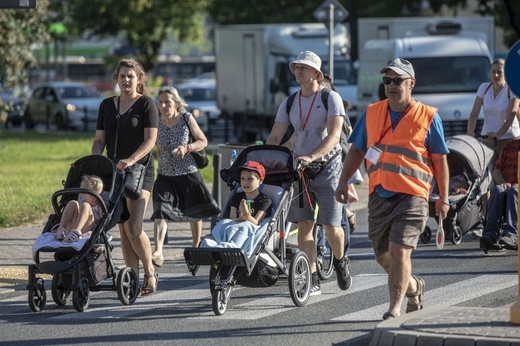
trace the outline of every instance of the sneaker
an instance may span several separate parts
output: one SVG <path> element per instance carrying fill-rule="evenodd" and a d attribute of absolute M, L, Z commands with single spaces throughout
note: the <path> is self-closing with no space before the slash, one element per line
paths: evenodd
<path fill-rule="evenodd" d="M 512 250 L 517 250 L 517 246 L 518 246 L 517 242 L 515 239 L 508 235 L 504 235 L 499 239 L 498 244 L 503 246 L 504 248 Z"/>
<path fill-rule="evenodd" d="M 349 272 L 348 267 L 349 261 L 347 256 L 345 255 L 343 259 L 341 260 L 337 260 L 334 256 L 334 265 L 337 277 L 337 279 L 338 285 L 341 290 L 348 290 L 350 287 L 352 283 L 352 278 Z"/>
<path fill-rule="evenodd" d="M 495 245 L 496 243 L 492 236 L 488 234 L 483 234 L 483 235 L 480 239 L 480 247 L 483 248 L 491 247 Z"/>
<path fill-rule="evenodd" d="M 317 282 L 313 282 L 312 285 L 309 296 L 312 296 L 321 295 L 321 285 L 318 280 Z"/>

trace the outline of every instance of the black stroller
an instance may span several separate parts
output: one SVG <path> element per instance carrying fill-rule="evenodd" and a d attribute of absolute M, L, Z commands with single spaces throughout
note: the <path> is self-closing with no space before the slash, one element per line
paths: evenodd
<path fill-rule="evenodd" d="M 36 274 L 52 274 L 51 291 L 53 300 L 59 306 L 65 306 L 72 296 L 72 304 L 77 311 L 81 312 L 87 309 L 90 301 L 90 291 L 100 291 L 104 290 L 117 291 L 119 300 L 126 305 L 133 304 L 138 295 L 138 278 L 136 273 L 129 267 L 124 268 L 117 273 L 112 259 L 111 251 L 113 247 L 110 243 L 111 236 L 106 232 L 118 223 L 124 208 L 124 201 L 123 197 L 125 176 L 116 169 L 112 161 L 104 155 L 91 155 L 79 159 L 71 165 L 63 189 L 53 193 L 52 202 L 54 213 L 50 215 L 42 233 L 39 238 L 43 239 L 48 238 L 53 240 L 53 235 L 49 233 L 59 224 L 64 209 L 68 201 L 77 198 L 79 193 L 88 193 L 97 199 L 102 209 L 103 215 L 97 226 L 81 248 L 76 248 L 81 244 L 53 244 L 63 242 L 49 241 L 48 245 L 44 241 L 41 247 L 33 248 L 33 256 L 36 264 L 29 265 L 28 283 L 27 288 L 29 305 L 32 311 L 39 312 L 46 306 L 46 292 L 43 279 Z M 81 178 L 83 174 L 99 176 L 103 181 L 105 190 L 101 195 L 109 195 L 105 198 L 91 190 L 80 188 Z M 41 259 L 46 253 L 51 255 L 45 260 Z M 103 283 L 106 279 L 110 279 L 110 283 Z"/>
<path fill-rule="evenodd" d="M 450 173 L 450 183 L 455 180 L 464 181 L 465 187 L 462 192 L 454 194 L 453 186 L 450 186 L 450 195 L 449 199 L 452 204 L 446 218 L 443 222 L 443 226 L 446 238 L 456 245 L 461 244 L 462 236 L 470 230 L 474 228 L 481 222 L 482 212 L 482 208 L 486 208 L 482 204 L 482 196 L 488 192 L 492 183 L 492 162 L 494 151 L 475 138 L 465 135 L 456 135 L 445 140 L 450 152 L 447 156 L 448 165 Z M 429 201 L 429 209 L 430 217 L 436 217 L 435 212 L 435 202 L 439 197 L 437 192 L 434 188 Z M 430 228 L 426 227 L 420 238 L 423 243 L 427 243 L 430 241 L 432 232 Z"/>
<path fill-rule="evenodd" d="M 293 157 L 290 151 L 284 147 L 269 145 L 259 145 L 245 148 L 230 168 L 221 170 L 221 177 L 233 189 L 218 219 L 229 217 L 231 199 L 240 189 L 240 171 L 235 169 L 250 160 L 260 162 L 266 169 L 266 176 L 260 191 L 269 196 L 273 203 L 273 212 L 270 218 L 266 223 L 265 231 L 258 236 L 252 246 L 253 252 L 249 255 L 241 248 L 209 247 L 185 248 L 184 256 L 189 269 L 194 274 L 199 265 L 210 265 L 209 285 L 212 296 L 212 305 L 215 315 L 222 315 L 225 311 L 232 291 L 237 284 L 250 287 L 272 286 L 276 283 L 280 275 L 288 276 L 291 299 L 296 306 L 304 306 L 308 300 L 311 287 L 311 278 L 310 265 L 307 255 L 301 251 L 293 255 L 288 268 L 288 251 L 286 244 L 289 231 L 286 227 L 286 220 L 293 193 L 293 183 L 297 178 L 297 174 L 293 166 Z"/>

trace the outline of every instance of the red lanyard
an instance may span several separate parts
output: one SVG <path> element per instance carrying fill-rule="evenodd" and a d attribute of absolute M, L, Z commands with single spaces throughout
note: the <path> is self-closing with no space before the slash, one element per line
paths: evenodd
<path fill-rule="evenodd" d="M 307 115 L 305 121 L 306 122 L 303 122 L 302 117 L 301 97 L 301 91 L 300 89 L 299 98 L 299 112 L 300 121 L 303 123 L 302 126 L 301 130 L 304 131 L 308 121 L 317 95 L 319 91 L 319 88 L 315 93 Z"/>
<path fill-rule="evenodd" d="M 401 119 L 408 113 L 412 106 L 413 101 L 411 101 L 407 106 L 399 115 L 395 120 L 395 127 L 396 126 L 397 126 Z M 389 127 L 382 133 L 380 139 L 374 144 L 378 145 L 387 133 L 394 127 L 393 124 L 392 120 L 391 123 Z M 391 119 L 390 110 L 389 106 L 388 108 L 387 106 L 387 110 L 388 118 L 390 118 Z M 383 129 L 385 126 L 387 117 L 385 117 L 385 121 L 383 125 Z"/>

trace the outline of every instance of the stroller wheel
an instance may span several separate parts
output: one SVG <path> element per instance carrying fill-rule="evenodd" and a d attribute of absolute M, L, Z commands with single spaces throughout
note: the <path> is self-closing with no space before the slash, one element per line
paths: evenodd
<path fill-rule="evenodd" d="M 432 232 L 430 227 L 426 226 L 422 233 L 421 232 L 420 239 L 423 244 L 428 244 L 430 241 L 432 236 Z"/>
<path fill-rule="evenodd" d="M 309 259 L 304 252 L 300 251 L 296 255 L 291 262 L 289 272 L 289 286 L 292 302 L 299 307 L 304 306 L 308 301 L 312 283 Z"/>
<path fill-rule="evenodd" d="M 452 231 L 451 232 L 451 242 L 455 245 L 457 245 L 461 243 L 462 239 L 462 231 L 460 227 L 458 226 L 454 226 Z"/>
<path fill-rule="evenodd" d="M 127 267 L 119 271 L 116 282 L 116 286 L 118 297 L 123 305 L 130 305 L 134 303 L 139 293 L 138 280 L 137 275 L 134 270 L 129 267 Z"/>
<path fill-rule="evenodd" d="M 53 300 L 58 306 L 65 306 L 70 298 L 71 296 L 71 291 L 64 286 L 62 274 L 54 274 L 52 278 L 51 287 L 51 292 Z"/>
<path fill-rule="evenodd" d="M 73 291 L 73 295 L 72 299 L 73 305 L 77 312 L 81 312 L 85 311 L 88 307 L 90 299 L 90 293 L 88 279 L 84 278 L 81 278 L 80 283 L 78 288 Z"/>
<path fill-rule="evenodd" d="M 228 295 L 221 290 L 219 289 L 220 290 L 216 290 L 212 291 L 212 305 L 215 315 L 219 316 L 224 314 L 225 312 L 227 307 Z"/>
<path fill-rule="evenodd" d="M 46 293 L 44 285 L 44 282 L 42 278 L 37 277 L 35 281 L 34 287 L 29 290 L 28 296 L 28 300 L 29 306 L 33 312 L 39 312 L 44 309 L 46 302 Z"/>

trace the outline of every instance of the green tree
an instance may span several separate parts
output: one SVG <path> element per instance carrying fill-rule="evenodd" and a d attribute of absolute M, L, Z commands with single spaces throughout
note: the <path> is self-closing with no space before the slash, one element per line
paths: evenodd
<path fill-rule="evenodd" d="M 111 36 L 121 37 L 129 46 L 138 49 L 136 57 L 147 71 L 154 67 L 162 44 L 168 36 L 172 35 L 181 42 L 189 40 L 195 41 L 203 36 L 202 30 L 203 18 L 201 14 L 205 8 L 206 0 L 128 0 L 124 1 L 118 0 L 52 0 L 57 6 L 61 6 L 65 17 L 70 18 L 70 31 L 76 34 L 97 35 L 102 37 Z"/>
<path fill-rule="evenodd" d="M 49 40 L 49 36 L 47 32 L 48 2 L 47 0 L 39 0 L 38 5 L 35 9 L 13 9 L 0 11 L 0 77 L 3 83 L 9 86 L 13 86 L 20 83 L 27 83 L 27 69 L 36 65 L 36 58 L 31 48 L 32 46 L 41 44 Z"/>

